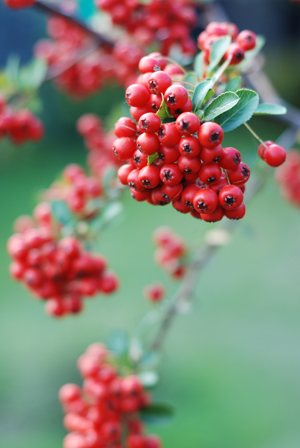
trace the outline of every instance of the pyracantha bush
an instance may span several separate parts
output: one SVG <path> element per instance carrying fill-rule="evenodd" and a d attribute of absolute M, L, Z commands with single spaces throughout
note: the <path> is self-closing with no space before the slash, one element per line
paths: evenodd
<path fill-rule="evenodd" d="M 82 388 L 75 384 L 66 384 L 59 390 L 59 398 L 65 411 L 64 426 L 70 433 L 64 438 L 63 448 L 107 448 L 111 447 L 122 448 L 158 448 L 162 446 L 159 437 L 152 435 L 146 435 L 143 422 L 141 418 L 141 412 L 149 407 L 151 403 L 151 396 L 146 391 L 140 379 L 137 375 L 129 373 L 122 373 L 122 368 L 118 364 L 117 359 L 107 349 L 103 344 L 95 343 L 88 347 L 86 351 L 78 360 L 78 368 L 84 380 Z"/>
<path fill-rule="evenodd" d="M 158 266 L 164 269 L 173 279 L 178 280 L 182 278 L 186 271 L 187 260 L 186 259 L 188 253 L 187 246 L 180 236 L 175 233 L 171 228 L 164 226 L 157 228 L 153 235 L 153 241 L 157 248 L 154 254 L 154 259 Z"/>
<path fill-rule="evenodd" d="M 275 175 L 276 180 L 278 181 L 281 187 L 281 192 L 284 199 L 290 202 L 296 206 L 300 208 L 300 155 L 298 151 L 294 150 L 289 152 L 288 151 L 285 164 L 276 170 Z"/>

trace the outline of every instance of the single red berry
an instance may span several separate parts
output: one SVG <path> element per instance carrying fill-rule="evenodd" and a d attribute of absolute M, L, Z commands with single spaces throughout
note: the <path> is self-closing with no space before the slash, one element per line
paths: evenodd
<path fill-rule="evenodd" d="M 160 301 L 164 298 L 165 294 L 165 290 L 164 286 L 160 283 L 153 283 L 153 284 L 144 288 L 143 293 L 145 298 L 152 302 L 156 302 Z"/>
<path fill-rule="evenodd" d="M 143 153 L 147 155 L 151 155 L 156 153 L 159 149 L 160 147 L 160 143 L 158 138 L 156 134 L 151 134 L 143 133 L 137 138 L 136 145 L 139 150 Z"/>
<path fill-rule="evenodd" d="M 272 167 L 277 167 L 281 165 L 285 162 L 286 158 L 286 152 L 284 148 L 276 144 L 272 144 L 265 149 L 264 154 L 264 159 L 267 164 Z"/>
<path fill-rule="evenodd" d="M 201 219 L 206 222 L 212 223 L 217 222 L 222 220 L 224 215 L 224 210 L 219 204 L 216 209 L 212 212 L 207 214 L 208 213 L 200 213 Z"/>
<path fill-rule="evenodd" d="M 231 57 L 230 65 L 236 65 L 240 63 L 244 59 L 245 55 L 244 49 L 237 43 L 232 43 L 227 50 L 224 56 L 225 60 L 229 59 Z"/>
<path fill-rule="evenodd" d="M 161 126 L 161 121 L 159 117 L 154 113 L 150 112 L 145 114 L 140 117 L 139 122 L 139 128 L 145 132 L 148 133 L 153 133 L 158 132 Z"/>
<path fill-rule="evenodd" d="M 202 147 L 200 157 L 203 162 L 207 164 L 210 163 L 219 163 L 220 160 L 223 155 L 223 149 L 221 145 L 219 145 L 212 149 Z"/>
<path fill-rule="evenodd" d="M 176 126 L 178 130 L 178 132 L 182 135 L 189 135 L 193 134 L 197 132 L 200 126 L 200 122 L 198 117 L 194 113 L 188 112 L 183 112 L 176 120 Z"/>
<path fill-rule="evenodd" d="M 135 167 L 140 169 L 146 166 L 148 162 L 148 157 L 147 155 L 142 153 L 140 150 L 136 150 L 133 154 L 131 160 L 131 164 Z"/>
<path fill-rule="evenodd" d="M 240 152 L 236 149 L 231 147 L 225 147 L 227 148 L 223 148 L 223 154 L 218 163 L 221 168 L 228 170 L 233 170 L 237 168 L 237 167 L 241 162 L 241 156 Z"/>
<path fill-rule="evenodd" d="M 143 190 L 144 191 L 139 191 L 133 188 L 130 188 L 130 193 L 132 198 L 138 202 L 142 202 L 148 200 L 151 194 L 151 190 L 147 189 Z"/>
<path fill-rule="evenodd" d="M 124 161 L 130 159 L 136 149 L 136 146 L 134 140 L 128 137 L 121 137 L 123 138 L 119 138 L 114 141 L 112 149 L 114 153 L 120 160 Z"/>
<path fill-rule="evenodd" d="M 186 174 L 189 174 L 194 173 L 194 174 L 198 173 L 201 167 L 201 161 L 199 157 L 197 157 L 191 158 L 184 155 L 181 155 L 178 160 L 178 166 L 180 170 L 181 171 Z"/>
<path fill-rule="evenodd" d="M 177 147 L 178 146 L 169 147 L 162 145 L 161 145 L 159 150 L 158 153 L 159 156 L 162 161 L 167 164 L 174 163 L 179 159 L 180 155 L 179 151 Z"/>
<path fill-rule="evenodd" d="M 181 213 L 186 214 L 190 212 L 191 210 L 191 208 L 187 206 L 179 199 L 178 199 L 174 201 L 173 202 L 172 204 L 175 209 Z"/>
<path fill-rule="evenodd" d="M 199 191 L 200 187 L 198 185 L 194 184 L 192 185 L 190 185 L 184 188 L 181 196 L 181 200 L 186 206 L 192 208 L 190 209 L 194 209 L 193 201 L 194 199 L 195 194 Z"/>
<path fill-rule="evenodd" d="M 127 179 L 130 172 L 133 171 L 134 168 L 135 167 L 130 164 L 123 164 L 118 170 L 118 177 L 122 185 L 128 185 Z"/>
<path fill-rule="evenodd" d="M 227 218 L 233 220 L 237 220 L 241 219 L 245 216 L 246 210 L 246 208 L 244 204 L 241 204 L 239 207 L 233 210 L 224 210 L 224 213 Z"/>
<path fill-rule="evenodd" d="M 134 137 L 137 131 L 137 128 L 135 122 L 131 119 L 127 117 L 122 117 L 116 122 L 114 130 L 115 135 L 119 138 L 124 137 Z"/>
<path fill-rule="evenodd" d="M 191 99 L 189 97 L 185 105 L 180 108 L 172 109 L 170 109 L 171 115 L 176 118 L 180 117 L 178 116 L 185 112 L 192 112 L 193 108 L 193 104 Z"/>
<path fill-rule="evenodd" d="M 196 210 L 202 214 L 206 214 L 211 213 L 217 208 L 218 204 L 218 197 L 216 193 L 212 190 L 210 189 L 201 189 L 195 194 L 194 198 L 193 203 L 195 210 Z"/>
<path fill-rule="evenodd" d="M 178 131 L 176 125 L 173 123 L 168 123 L 163 125 L 162 125 L 160 129 L 158 134 L 159 140 L 163 145 L 170 147 L 177 145 L 181 139 L 181 135 Z"/>
<path fill-rule="evenodd" d="M 133 190 L 141 191 L 145 190 L 145 188 L 142 184 L 139 179 L 139 169 L 133 169 L 129 174 L 127 178 L 127 181 L 130 188 L 135 189 Z"/>
<path fill-rule="evenodd" d="M 188 93 L 185 87 L 181 85 L 178 85 L 174 84 L 167 89 L 164 94 L 164 98 L 166 103 L 170 108 L 175 109 L 179 109 L 184 106 L 187 102 L 189 98 L 188 97 Z"/>
<path fill-rule="evenodd" d="M 161 193 L 164 198 L 169 202 L 174 201 L 180 198 L 183 188 L 182 182 L 174 186 L 171 186 L 164 184 L 160 187 Z"/>
<path fill-rule="evenodd" d="M 158 71 L 158 72 L 153 73 L 150 77 L 148 81 L 148 87 L 149 91 L 153 94 L 158 95 L 164 94 L 168 87 L 172 86 L 172 80 L 170 76 L 166 73 L 162 71 Z"/>
<path fill-rule="evenodd" d="M 180 154 L 193 158 L 199 155 L 201 151 L 201 147 L 199 141 L 196 137 L 192 136 L 188 136 L 190 137 L 185 137 L 180 140 L 179 146 L 179 150 Z"/>
<path fill-rule="evenodd" d="M 166 164 L 161 168 L 160 175 L 161 180 L 167 185 L 172 186 L 174 186 L 180 183 L 183 177 L 183 175 L 178 166 L 174 164 Z"/>
<path fill-rule="evenodd" d="M 199 172 L 199 177 L 202 182 L 206 184 L 213 184 L 219 181 L 221 177 L 222 173 L 221 168 L 215 163 L 211 163 L 213 164 L 203 164 Z"/>
<path fill-rule="evenodd" d="M 256 45 L 256 35 L 254 32 L 247 30 L 243 30 L 245 31 L 240 32 L 238 36 L 237 37 L 237 42 L 244 51 L 252 50 Z"/>
<path fill-rule="evenodd" d="M 133 118 L 137 121 L 138 121 L 140 117 L 144 114 L 152 111 L 149 103 L 146 103 L 144 106 L 140 107 L 130 107 L 130 113 Z"/>
<path fill-rule="evenodd" d="M 261 159 L 264 160 L 264 154 L 266 147 L 267 147 L 271 145 L 276 144 L 272 141 L 268 140 L 269 141 L 265 141 L 264 144 L 260 144 L 258 148 L 258 154 Z"/>
<path fill-rule="evenodd" d="M 152 189 L 159 185 L 160 181 L 160 173 L 159 169 L 152 165 L 148 166 L 146 166 L 140 170 L 139 175 L 139 179 L 142 185 L 146 188 Z"/>
<path fill-rule="evenodd" d="M 233 210 L 241 205 L 243 201 L 243 194 L 241 190 L 238 186 L 233 185 L 230 185 L 223 187 L 219 193 L 219 202 L 221 206 L 225 209 L 229 210 Z"/>
<path fill-rule="evenodd" d="M 147 88 L 139 84 L 132 84 L 132 85 L 128 87 L 125 93 L 125 98 L 129 106 L 136 107 L 141 107 L 145 105 L 148 101 L 150 98 L 150 94 Z"/>
<path fill-rule="evenodd" d="M 162 206 L 167 205 L 170 201 L 168 197 L 164 194 L 163 195 L 162 189 L 161 187 L 157 187 L 152 191 L 151 195 L 151 199 L 153 204 Z"/>
<path fill-rule="evenodd" d="M 224 132 L 221 126 L 213 122 L 204 122 L 200 127 L 198 133 L 198 138 L 201 145 L 209 149 L 212 149 L 216 147 L 222 143 L 224 135 Z"/>
<path fill-rule="evenodd" d="M 240 185 L 246 183 L 249 179 L 251 174 L 250 169 L 246 164 L 242 162 L 238 166 L 235 170 L 228 170 L 227 172 L 230 183 L 237 185 Z"/>
<path fill-rule="evenodd" d="M 78 119 L 76 127 L 79 134 L 86 137 L 87 136 L 92 133 L 99 130 L 101 127 L 101 121 L 96 115 L 92 114 L 85 114 Z"/>
<path fill-rule="evenodd" d="M 151 72 L 156 72 L 162 70 L 162 67 L 160 66 L 164 65 L 158 60 L 153 57 L 146 56 L 142 58 L 141 58 L 139 62 L 139 69 L 141 73 L 145 74 Z"/>
<path fill-rule="evenodd" d="M 190 215 L 195 218 L 198 219 L 202 219 L 200 213 L 197 211 L 193 209 L 190 210 Z"/>

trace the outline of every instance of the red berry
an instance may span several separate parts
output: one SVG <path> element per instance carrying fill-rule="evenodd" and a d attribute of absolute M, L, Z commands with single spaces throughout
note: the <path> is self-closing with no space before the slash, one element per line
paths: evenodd
<path fill-rule="evenodd" d="M 118 177 L 122 185 L 128 185 L 127 179 L 129 174 L 134 168 L 135 167 L 130 164 L 123 164 L 118 170 Z"/>
<path fill-rule="evenodd" d="M 164 298 L 165 294 L 165 290 L 164 286 L 160 283 L 155 283 L 153 284 L 145 287 L 143 291 L 143 293 L 146 299 L 150 300 L 152 302 L 156 302 L 160 301 Z"/>
<path fill-rule="evenodd" d="M 228 170 L 227 172 L 229 179 L 230 183 L 237 185 L 240 185 L 245 183 L 249 180 L 250 176 L 250 168 L 244 163 L 240 163 L 236 169 L 234 170 Z"/>
<path fill-rule="evenodd" d="M 129 174 L 127 178 L 127 180 L 129 187 L 135 190 L 139 191 L 143 191 L 145 188 L 142 184 L 139 179 L 139 174 L 140 170 L 138 169 L 133 169 Z"/>
<path fill-rule="evenodd" d="M 202 147 L 200 157 L 203 162 L 207 164 L 210 163 L 219 163 L 220 160 L 223 155 L 223 149 L 221 145 L 219 145 L 212 149 Z"/>
<path fill-rule="evenodd" d="M 183 135 L 189 135 L 193 134 L 197 132 L 200 126 L 200 122 L 198 116 L 190 112 L 183 112 L 176 120 L 176 126 L 178 130 L 179 133 Z"/>
<path fill-rule="evenodd" d="M 200 187 L 198 185 L 194 184 L 186 187 L 184 189 L 181 196 L 181 200 L 187 207 L 194 208 L 193 203 L 194 198 L 195 194 L 199 191 Z"/>
<path fill-rule="evenodd" d="M 272 167 L 277 167 L 281 165 L 285 162 L 286 158 L 286 152 L 284 148 L 276 144 L 272 144 L 265 149 L 264 154 L 264 159 L 267 164 Z"/>
<path fill-rule="evenodd" d="M 254 32 L 247 30 L 243 30 L 245 31 L 240 32 L 238 36 L 237 37 L 237 42 L 244 51 L 252 50 L 256 45 L 256 35 Z"/>
<path fill-rule="evenodd" d="M 144 133 L 139 136 L 136 142 L 137 148 L 143 153 L 147 155 L 151 155 L 156 153 L 158 151 L 160 147 L 160 143 L 158 138 L 156 134 L 150 134 Z"/>
<path fill-rule="evenodd" d="M 158 153 L 159 156 L 162 161 L 167 164 L 174 163 L 179 159 L 180 155 L 179 151 L 177 148 L 177 146 L 171 147 L 169 147 L 161 145 L 159 150 Z"/>
<path fill-rule="evenodd" d="M 198 191 L 194 197 L 193 203 L 195 210 L 196 210 L 202 214 L 206 214 L 211 213 L 217 208 L 218 202 L 218 197 L 217 195 L 213 190 L 209 189 L 202 189 Z"/>
<path fill-rule="evenodd" d="M 150 112 L 142 115 L 139 120 L 139 128 L 143 130 L 144 132 L 149 133 L 154 133 L 159 131 L 161 125 L 161 121 L 159 117 L 154 113 Z"/>
<path fill-rule="evenodd" d="M 174 186 L 171 186 L 164 184 L 160 187 L 160 190 L 162 195 L 168 202 L 176 200 L 180 197 L 183 189 L 183 185 L 180 183 Z"/>
<path fill-rule="evenodd" d="M 203 164 L 199 172 L 199 177 L 202 182 L 206 184 L 213 184 L 219 181 L 221 177 L 222 172 L 220 166 L 215 163 L 211 163 L 213 164 Z"/>
<path fill-rule="evenodd" d="M 179 199 L 178 199 L 174 201 L 173 202 L 172 204 L 175 209 L 181 213 L 186 214 L 190 212 L 191 210 L 191 208 L 187 206 Z"/>
<path fill-rule="evenodd" d="M 218 163 L 221 168 L 228 170 L 233 170 L 237 168 L 237 167 L 241 162 L 241 156 L 240 152 L 236 149 L 231 147 L 225 147 L 227 148 L 223 148 L 223 154 Z"/>
<path fill-rule="evenodd" d="M 201 167 L 201 162 L 199 158 L 200 157 L 196 157 L 192 158 L 182 155 L 181 155 L 178 160 L 178 166 L 180 170 L 181 171 L 186 174 L 189 174 L 194 173 L 194 174 L 198 173 Z"/>
<path fill-rule="evenodd" d="M 189 98 L 188 99 L 188 94 L 186 88 L 181 85 L 176 85 L 176 84 L 171 86 L 165 91 L 164 96 L 165 101 L 168 106 L 173 109 L 179 109 L 184 106 L 187 102 Z"/>
<path fill-rule="evenodd" d="M 240 188 L 234 185 L 229 185 L 224 187 L 223 187 L 219 193 L 219 202 L 221 206 L 225 209 L 229 210 L 233 210 L 241 205 L 243 201 L 243 194 Z"/>
<path fill-rule="evenodd" d="M 170 147 L 172 147 L 178 144 L 181 139 L 181 135 L 178 131 L 176 125 L 173 123 L 168 123 L 161 126 L 161 127 L 158 134 L 159 140 L 163 145 Z"/>
<path fill-rule="evenodd" d="M 121 137 L 114 141 L 112 149 L 114 153 L 120 160 L 124 161 L 130 159 L 136 149 L 136 146 L 134 140 L 128 137 Z"/>
<path fill-rule="evenodd" d="M 211 223 L 221 221 L 224 215 L 224 210 L 219 204 L 216 209 L 213 212 L 209 213 L 200 213 L 201 218 L 203 221 Z"/>
<path fill-rule="evenodd" d="M 245 216 L 246 210 L 246 208 L 244 204 L 241 204 L 239 207 L 233 210 L 224 210 L 224 213 L 227 218 L 233 220 L 237 220 L 241 219 Z"/>
<path fill-rule="evenodd" d="M 139 84 L 133 84 L 127 88 L 125 95 L 126 100 L 129 105 L 133 107 L 141 107 L 145 105 L 148 101 L 150 98 L 150 94 L 147 88 Z"/>
<path fill-rule="evenodd" d="M 115 135 L 119 138 L 124 137 L 134 137 L 137 131 L 137 128 L 135 122 L 131 119 L 127 117 L 122 117 L 116 122 L 114 130 Z"/>
<path fill-rule="evenodd" d="M 162 70 L 162 65 L 161 61 L 156 60 L 154 57 L 144 56 L 146 57 L 141 58 L 139 62 L 139 68 L 140 72 L 144 74 L 150 72 L 156 72 Z"/>
<path fill-rule="evenodd" d="M 258 148 L 258 154 L 261 159 L 264 160 L 264 154 L 266 147 L 270 146 L 271 145 L 275 144 L 274 142 L 269 140 L 270 141 L 265 141 L 264 144 L 260 144 Z"/>
<path fill-rule="evenodd" d="M 142 202 L 148 200 L 151 194 L 151 191 L 146 189 L 142 191 L 139 191 L 133 188 L 130 188 L 131 197 L 135 200 L 139 202 Z"/>
<path fill-rule="evenodd" d="M 221 144 L 223 140 L 224 134 L 223 130 L 221 126 L 215 123 L 211 122 L 204 122 L 200 127 L 198 133 L 198 138 L 201 145 L 207 148 L 212 149 L 216 147 Z"/>
<path fill-rule="evenodd" d="M 201 148 L 199 141 L 196 137 L 192 136 L 188 137 L 186 137 L 180 140 L 179 147 L 179 151 L 181 154 L 192 158 L 197 156 L 200 154 Z"/>
<path fill-rule="evenodd" d="M 237 43 L 232 43 L 227 50 L 224 56 L 225 60 L 227 60 L 230 56 L 231 58 L 230 65 L 235 65 L 241 63 L 245 56 L 245 53 L 242 47 Z"/>
<path fill-rule="evenodd" d="M 168 87 L 172 86 L 172 81 L 170 76 L 166 73 L 162 71 L 159 71 L 153 74 L 152 74 L 148 81 L 148 87 L 149 91 L 153 94 L 158 95 L 164 94 Z"/>
<path fill-rule="evenodd" d="M 131 164 L 135 167 L 140 169 L 146 166 L 148 162 L 148 157 L 147 155 L 142 153 L 140 150 L 136 150 L 133 154 L 131 160 Z"/>
<path fill-rule="evenodd" d="M 178 166 L 174 164 L 166 164 L 161 168 L 160 175 L 161 180 L 167 185 L 172 186 L 174 186 L 180 183 L 183 177 L 183 175 Z"/>
<path fill-rule="evenodd" d="M 146 166 L 140 170 L 139 175 L 139 179 L 142 185 L 146 188 L 152 189 L 156 187 L 160 182 L 160 173 L 159 169 L 152 165 L 148 166 Z"/>

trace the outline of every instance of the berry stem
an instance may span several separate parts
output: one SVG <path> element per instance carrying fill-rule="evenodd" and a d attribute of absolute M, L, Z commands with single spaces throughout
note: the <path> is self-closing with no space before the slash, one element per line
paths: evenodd
<path fill-rule="evenodd" d="M 161 56 L 156 56 L 157 59 L 164 59 L 171 63 L 172 64 L 176 66 L 181 70 L 182 70 L 185 75 L 189 74 L 188 73 L 186 69 L 174 60 L 172 58 Z"/>
<path fill-rule="evenodd" d="M 173 82 L 178 82 L 188 86 L 192 87 L 192 89 L 195 89 L 195 86 L 185 81 L 179 80 L 178 80 L 171 78 Z M 194 93 L 194 90 L 193 91 Z"/>
<path fill-rule="evenodd" d="M 265 143 L 255 132 L 248 124 L 249 123 L 244 123 L 244 125 L 255 138 L 266 148 L 267 148 L 266 144 Z"/>

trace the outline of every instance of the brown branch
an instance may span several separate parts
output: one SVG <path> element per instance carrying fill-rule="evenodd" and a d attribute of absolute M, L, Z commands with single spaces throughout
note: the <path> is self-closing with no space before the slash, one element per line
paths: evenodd
<path fill-rule="evenodd" d="M 42 0 L 37 0 L 34 6 L 35 9 L 44 13 L 48 15 L 55 15 L 60 17 L 75 25 L 84 31 L 94 39 L 98 44 L 103 46 L 114 47 L 115 44 L 116 43 L 106 38 L 104 35 L 95 31 L 88 26 L 82 21 L 75 16 L 69 15 L 62 11 L 59 7 L 47 5 Z"/>

